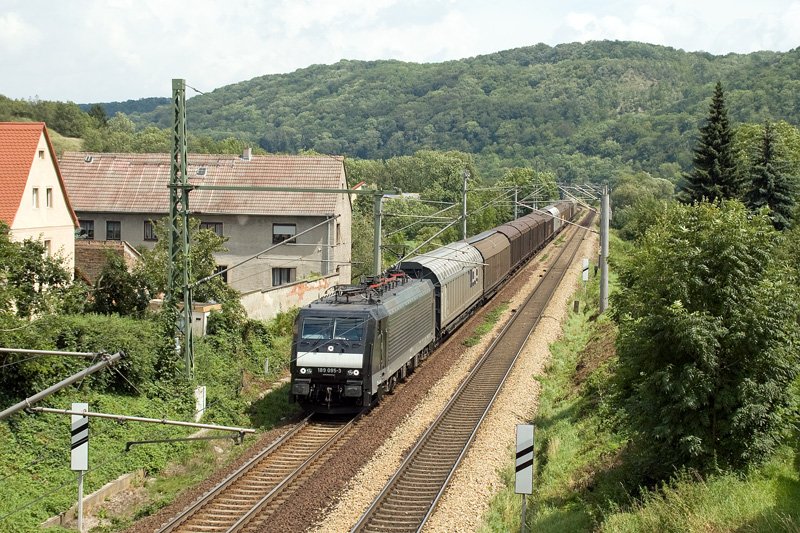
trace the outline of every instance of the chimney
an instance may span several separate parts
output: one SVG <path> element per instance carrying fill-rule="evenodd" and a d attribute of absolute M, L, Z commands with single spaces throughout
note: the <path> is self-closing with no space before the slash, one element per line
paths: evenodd
<path fill-rule="evenodd" d="M 248 147 L 246 148 L 245 148 L 241 157 L 242 159 L 246 161 L 250 161 L 252 158 L 252 148 Z"/>

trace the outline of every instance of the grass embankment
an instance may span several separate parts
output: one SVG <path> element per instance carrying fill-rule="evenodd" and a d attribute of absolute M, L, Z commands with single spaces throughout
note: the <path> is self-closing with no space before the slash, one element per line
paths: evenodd
<path fill-rule="evenodd" d="M 635 495 L 623 489 L 621 481 L 628 477 L 631 468 L 625 457 L 627 438 L 620 414 L 611 400 L 616 329 L 605 315 L 593 320 L 595 311 L 583 301 L 581 307 L 585 312 L 571 313 L 565 325 L 563 338 L 551 346 L 552 360 L 546 373 L 541 379 L 542 387 L 538 412 L 533 422 L 536 427 L 536 457 L 533 494 L 528 500 L 528 530 L 534 532 L 597 531 L 619 532 L 684 531 L 696 532 L 737 531 L 800 531 L 800 454 L 788 444 L 762 465 L 744 474 L 721 473 L 702 479 L 690 473 L 678 473 L 671 482 L 659 488 Z M 506 486 L 494 499 L 484 521 L 483 531 L 520 531 L 521 496 L 514 494 L 513 451 L 509 450 L 509 467 L 502 473 Z"/>
<path fill-rule="evenodd" d="M 54 148 L 59 158 L 64 152 L 69 151 L 74 152 L 83 150 L 83 139 L 63 136 L 54 130 L 48 128 L 48 133 Z"/>
<path fill-rule="evenodd" d="M 502 302 L 489 311 L 484 317 L 483 322 L 475 328 L 472 335 L 463 341 L 462 344 L 468 347 L 476 346 L 481 341 L 482 337 L 488 333 L 492 329 L 499 319 L 502 314 L 508 309 L 508 302 Z"/>
<path fill-rule="evenodd" d="M 243 446 L 233 446 L 232 440 L 142 444 L 125 449 L 127 442 L 188 437 L 198 429 L 130 422 L 121 424 L 113 420 L 92 418 L 90 422 L 89 467 L 84 483 L 84 494 L 89 494 L 122 474 L 142 469 L 153 478 L 137 494 L 135 503 L 118 516 L 102 511 L 108 518 L 105 527 L 96 531 L 116 531 L 170 503 L 182 490 L 202 480 L 217 468 L 236 458 L 257 439 L 257 435 L 246 437 Z M 262 432 L 271 429 L 293 414 L 297 407 L 288 404 L 286 385 L 263 397 L 263 391 L 284 373 L 289 357 L 292 315 L 283 317 L 249 332 L 222 332 L 196 340 L 196 383 L 207 385 L 207 410 L 201 421 L 205 423 L 250 427 Z M 0 424 L 0 531 L 17 532 L 38 531 L 40 522 L 75 505 L 77 493 L 76 474 L 70 470 L 69 417 L 53 414 L 30 414 L 18 413 Z M 58 322 L 61 336 L 75 336 L 78 345 L 64 347 L 73 350 L 95 350 L 89 344 L 120 343 L 113 348 L 130 351 L 128 364 L 116 369 L 106 370 L 41 402 L 44 407 L 69 408 L 71 402 L 88 402 L 91 411 L 154 418 L 191 420 L 194 409 L 192 385 L 162 389 L 161 385 L 131 382 L 139 364 L 143 366 L 153 345 L 153 324 L 145 320 L 85 316 L 65 317 Z M 127 393 L 110 392 L 101 383 L 116 378 L 129 384 Z M 264 357 L 270 359 L 270 375 L 263 376 Z M 46 332 L 36 330 L 39 339 L 46 339 Z M 233 434 L 213 432 L 225 436 Z"/>

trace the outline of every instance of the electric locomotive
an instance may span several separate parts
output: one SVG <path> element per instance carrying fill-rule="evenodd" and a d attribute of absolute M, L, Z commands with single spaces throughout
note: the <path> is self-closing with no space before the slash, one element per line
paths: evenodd
<path fill-rule="evenodd" d="M 398 381 L 406 377 L 433 348 L 435 339 L 434 291 L 431 281 L 411 279 L 400 271 L 387 276 L 369 280 L 361 285 L 338 285 L 328 295 L 301 309 L 296 320 L 290 367 L 292 378 L 290 398 L 308 411 L 335 413 L 353 412 L 372 405 L 384 392 L 390 392 Z"/>

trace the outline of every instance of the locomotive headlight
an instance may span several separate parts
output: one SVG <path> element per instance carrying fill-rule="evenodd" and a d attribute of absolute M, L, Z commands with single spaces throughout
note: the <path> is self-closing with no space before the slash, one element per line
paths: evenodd
<path fill-rule="evenodd" d="M 299 370 L 300 374 L 305 374 L 309 372 L 306 368 L 300 368 Z"/>
<path fill-rule="evenodd" d="M 352 369 L 348 369 L 350 370 L 347 370 L 347 374 L 348 376 L 352 376 L 354 375 L 354 371 Z"/>
<path fill-rule="evenodd" d="M 360 372 L 358 369 L 354 369 L 353 372 L 353 376 L 359 376 Z"/>
<path fill-rule="evenodd" d="M 358 369 L 350 369 L 348 370 L 347 371 L 347 375 L 350 376 L 359 376 L 360 372 Z"/>

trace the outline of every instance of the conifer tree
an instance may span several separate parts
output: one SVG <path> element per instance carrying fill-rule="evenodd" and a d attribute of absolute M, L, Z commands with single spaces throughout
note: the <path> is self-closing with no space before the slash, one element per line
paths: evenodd
<path fill-rule="evenodd" d="M 770 210 L 770 217 L 775 228 L 781 230 L 790 227 L 795 206 L 791 180 L 781 172 L 778 167 L 775 152 L 775 135 L 771 123 L 765 122 L 760 150 L 751 172 L 751 180 L 744 200 L 751 210 L 756 211 L 767 206 Z"/>
<path fill-rule="evenodd" d="M 685 203 L 737 198 L 740 192 L 739 182 L 732 150 L 732 135 L 725 105 L 722 84 L 717 81 L 706 124 L 700 128 L 700 137 L 694 152 L 693 164 L 694 168 L 692 172 L 684 176 L 684 181 L 678 198 Z"/>

